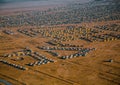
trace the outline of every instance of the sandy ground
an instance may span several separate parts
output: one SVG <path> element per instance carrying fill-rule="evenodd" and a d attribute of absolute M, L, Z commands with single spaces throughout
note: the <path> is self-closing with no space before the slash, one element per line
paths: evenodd
<path fill-rule="evenodd" d="M 15 52 L 25 47 L 28 47 L 35 51 L 47 56 L 47 57 L 55 60 L 58 62 L 37 66 L 31 67 L 26 65 L 26 63 L 32 62 L 36 60 L 28 56 L 25 56 L 23 61 L 13 61 L 12 59 L 16 58 L 17 57 L 7 58 L 0 57 L 0 59 L 6 60 L 13 63 L 18 64 L 19 64 L 28 68 L 28 70 L 23 71 L 12 67 L 7 65 L 0 62 L 0 78 L 3 79 L 4 79 L 10 82 L 14 85 L 49 85 L 47 84 L 52 85 L 119 85 L 120 83 L 120 40 L 116 40 L 107 42 L 97 42 L 89 43 L 85 41 L 81 40 L 74 41 L 70 42 L 63 42 L 65 43 L 69 43 L 73 44 L 84 45 L 85 47 L 89 47 L 96 48 L 96 50 L 95 51 L 91 51 L 86 57 L 82 57 L 74 58 L 66 60 L 62 60 L 58 58 L 53 56 L 46 52 L 42 50 L 40 50 L 35 46 L 51 46 L 45 42 L 50 40 L 50 38 L 41 38 L 41 36 L 40 36 L 33 38 L 29 37 L 18 32 L 17 31 L 18 28 L 10 28 L 17 34 L 13 35 L 8 35 L 0 31 L 0 36 L 4 36 L 4 38 L 0 38 L 0 55 L 7 53 Z M 88 23 L 86 24 L 90 27 L 94 26 L 92 25 L 97 25 L 101 24 L 101 25 L 109 23 L 113 23 L 113 22 L 102 22 L 98 23 L 94 23 L 89 25 Z M 68 51 L 57 51 L 62 55 L 68 55 L 74 53 L 74 51 L 66 52 Z M 112 59 L 114 60 L 112 63 L 108 62 L 104 62 L 105 60 L 109 60 L 107 59 Z M 119 21 L 115 21 L 114 23 L 120 23 L 119 22 Z M 29 42 L 33 41 L 32 42 L 32 43 Z M 85 24 L 84 22 L 83 25 Z"/>
<path fill-rule="evenodd" d="M 7 29 L 11 30 L 10 29 L 14 31 L 15 33 L 14 35 L 10 35 L 6 34 L 0 30 L 0 59 L 8 61 L 12 63 L 17 64 L 24 66 L 28 68 L 28 70 L 20 70 L 13 67 L 0 62 L 0 79 L 3 79 L 9 82 L 13 85 L 120 85 L 120 40 L 116 40 L 105 42 L 87 42 L 83 40 L 76 40 L 63 42 L 63 43 L 70 44 L 82 45 L 85 47 L 92 48 L 96 48 L 96 50 L 95 51 L 91 51 L 87 56 L 83 57 L 74 58 L 65 60 L 60 59 L 43 50 L 38 49 L 37 46 L 52 46 L 46 42 L 52 39 L 50 38 L 45 38 L 40 35 L 36 36 L 38 37 L 33 37 L 33 38 L 20 33 L 16 30 L 21 29 L 27 28 L 26 29 L 32 28 L 28 26 L 29 27 L 25 27 L 5 28 L 3 30 Z M 52 59 L 58 62 L 52 63 L 51 63 L 39 66 L 34 66 L 34 67 L 26 65 L 29 64 L 27 63 L 38 61 L 33 58 L 29 56 L 19 56 L 12 57 L 8 58 L 9 57 L 3 57 L 4 54 L 6 54 L 19 51 L 26 47 L 28 47 L 34 51 L 39 52 L 39 53 L 47 56 L 47 58 Z M 0 10 L 0 15 L 5 15 L 16 14 L 22 11 L 23 12 L 34 10 L 47 10 L 45 9 L 56 7 L 56 5 L 48 5 L 50 6 L 45 6 L 29 8 L 23 8 Z M 100 25 L 117 23 L 120 24 L 120 20 L 116 21 L 102 22 L 90 23 L 86 23 L 76 24 L 79 26 L 84 26 L 87 28 L 93 28 L 94 25 Z M 58 50 L 55 52 L 57 52 L 61 55 L 68 55 L 78 52 L 76 51 L 64 51 Z M 55 29 L 62 30 L 64 30 L 64 27 L 71 25 L 75 25 L 74 24 L 71 24 L 67 25 L 61 25 L 64 26 L 60 28 L 56 27 Z M 24 58 L 24 60 L 18 61 L 14 61 L 13 59 L 21 58 L 22 57 Z M 112 61 L 114 62 L 103 62 L 110 59 L 114 60 Z M 4 84 L 0 82 L 0 85 L 4 85 Z M 119 34 L 120 32 L 115 32 Z M 63 6 L 63 3 L 62 5 L 59 6 Z M 109 31 L 105 31 L 108 32 L 109 34 Z M 47 28 L 48 27 L 44 28 L 47 29 Z M 55 27 L 54 25 L 53 28 Z"/>

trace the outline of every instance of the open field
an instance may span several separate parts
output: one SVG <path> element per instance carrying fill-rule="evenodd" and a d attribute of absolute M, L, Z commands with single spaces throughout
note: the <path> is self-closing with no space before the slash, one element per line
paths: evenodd
<path fill-rule="evenodd" d="M 98 0 L 92 2 L 84 4 L 75 3 L 62 7 L 55 7 L 50 8 L 49 6 L 42 10 L 38 8 L 34 10 L 30 9 L 20 9 L 24 12 L 16 12 L 18 13 L 8 12 L 11 14 L 1 15 L 7 12 L 5 10 L 0 16 L 0 85 L 4 84 L 4 82 L 1 82 L 3 79 L 13 85 L 120 85 L 120 19 L 119 10 L 115 7 L 120 4 L 112 5 L 113 9 L 111 9 L 111 6 L 106 4 L 113 2 L 110 0 L 112 2 L 96 1 Z M 99 8 L 92 9 L 97 6 Z"/>

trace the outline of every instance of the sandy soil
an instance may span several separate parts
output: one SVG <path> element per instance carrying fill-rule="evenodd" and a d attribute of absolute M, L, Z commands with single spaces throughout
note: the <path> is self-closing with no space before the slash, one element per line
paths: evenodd
<path fill-rule="evenodd" d="M 5 60 L 14 64 L 17 64 L 25 67 L 29 69 L 27 70 L 21 70 L 0 62 L 0 79 L 3 79 L 9 82 L 13 85 L 120 85 L 120 40 L 116 40 L 104 42 L 97 42 L 99 41 L 92 42 L 88 42 L 80 39 L 71 41 L 63 41 L 62 43 L 68 44 L 79 45 L 83 45 L 84 48 L 96 48 L 96 50 L 95 51 L 91 51 L 84 57 L 80 57 L 64 60 L 61 59 L 52 55 L 44 50 L 38 49 L 37 46 L 47 46 L 54 47 L 46 42 L 50 41 L 53 38 L 47 37 L 47 38 L 40 35 L 38 35 L 35 37 L 30 37 L 17 31 L 19 29 L 24 29 L 29 30 L 29 28 L 33 28 L 37 29 L 37 27 L 25 26 L 27 27 L 20 27 L 8 28 L 0 29 L 0 60 Z M 25 48 L 26 47 L 28 47 L 34 51 L 46 56 L 47 58 L 55 60 L 56 62 L 42 65 L 38 66 L 29 66 L 26 64 L 33 62 L 37 61 L 37 60 L 29 56 L 20 56 L 8 57 L 4 57 L 4 54 L 8 54 L 10 53 L 17 52 Z M 36 7 L 28 8 L 23 8 L 0 10 L 0 15 L 7 15 L 16 14 L 22 12 L 27 12 L 33 10 L 44 10 L 58 6 L 59 5 L 51 5 L 47 6 Z M 94 26 L 99 25 L 113 24 L 114 23 L 120 24 L 120 20 L 116 21 L 112 21 L 100 22 L 89 23 L 73 24 L 64 25 L 52 26 L 55 30 L 63 30 L 68 26 L 81 26 L 94 29 Z M 57 52 L 62 56 L 73 54 L 77 52 L 78 51 L 71 51 L 55 50 L 55 52 Z M 10 35 L 6 34 L 2 31 L 4 30 L 8 30 L 8 29 L 13 31 L 16 34 Z M 110 59 L 114 60 L 112 61 L 114 62 L 105 62 L 105 61 Z M 104 32 L 107 33 L 112 32 L 108 30 Z M 16 60 L 19 58 L 23 58 L 23 60 Z M 115 32 L 113 33 L 120 34 L 120 32 Z M 4 84 L 0 82 L 0 85 L 4 85 Z M 48 30 L 48 27 L 43 28 Z M 65 6 L 62 4 L 60 4 L 60 6 Z"/>
<path fill-rule="evenodd" d="M 44 42 L 51 40 L 50 38 L 41 38 L 41 36 L 40 36 L 33 38 L 29 37 L 18 32 L 17 31 L 18 28 L 10 28 L 17 34 L 13 35 L 8 35 L 2 32 L 0 32 L 0 36 L 4 36 L 4 38 L 1 38 L 0 41 L 0 53 L 1 55 L 7 53 L 15 52 L 25 47 L 28 47 L 35 51 L 47 56 L 47 57 L 55 60 L 58 62 L 43 65 L 39 66 L 29 67 L 31 66 L 26 65 L 26 63 L 30 63 L 31 62 L 36 61 L 36 60 L 28 56 L 25 56 L 23 61 L 15 61 L 11 60 L 14 59 L 19 56 L 8 58 L 6 58 L 0 57 L 0 59 L 6 60 L 10 62 L 24 66 L 28 68 L 28 70 L 24 71 L 20 70 L 4 64 L 0 62 L 0 78 L 4 79 L 10 82 L 14 85 L 49 85 L 47 84 L 52 85 L 119 85 L 120 83 L 119 81 L 120 79 L 120 40 L 111 41 L 107 42 L 97 42 L 89 43 L 85 41 L 81 40 L 74 41 L 70 42 L 63 42 L 73 44 L 83 45 L 86 47 L 96 48 L 98 50 L 92 51 L 85 57 L 82 57 L 74 58 L 66 60 L 62 60 L 58 58 L 51 55 L 43 50 L 39 50 L 36 46 L 51 46 L 48 44 Z M 68 51 L 56 51 L 58 52 L 62 55 L 67 55 L 75 53 L 74 51 L 66 52 Z M 88 26 L 91 27 L 95 25 L 101 25 L 109 23 L 114 23 L 112 22 L 101 22 L 99 23 L 94 23 L 90 25 L 87 23 Z M 109 60 L 107 59 L 112 59 L 114 60 L 112 63 L 108 62 L 104 62 L 105 60 Z M 120 21 L 118 21 L 113 22 L 116 23 Z M 81 24 L 84 25 L 85 23 Z"/>

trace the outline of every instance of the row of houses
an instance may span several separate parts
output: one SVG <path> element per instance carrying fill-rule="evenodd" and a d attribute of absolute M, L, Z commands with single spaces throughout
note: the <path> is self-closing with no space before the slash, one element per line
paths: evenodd
<path fill-rule="evenodd" d="M 59 46 L 64 47 L 83 47 L 83 45 L 78 45 L 68 44 L 64 44 L 60 43 Z"/>
<path fill-rule="evenodd" d="M 120 34 L 118 33 L 111 33 L 109 34 L 105 34 L 112 37 L 115 37 L 116 39 L 120 39 Z"/>
<path fill-rule="evenodd" d="M 45 56 L 42 56 L 44 55 L 37 53 L 39 52 L 34 52 L 28 55 L 30 56 L 37 60 L 37 61 L 33 63 L 30 63 L 27 65 L 31 66 L 40 65 L 50 63 L 54 63 L 55 61 L 51 59 L 49 59 Z"/>
<path fill-rule="evenodd" d="M 52 47 L 46 46 L 48 47 L 44 46 L 38 46 L 39 49 L 46 50 L 62 50 L 73 51 L 77 51 L 85 49 L 86 48 L 74 47 L 60 47 L 54 46 L 56 47 Z"/>
<path fill-rule="evenodd" d="M 120 32 L 120 25 L 118 24 L 110 24 L 108 25 L 96 26 L 94 26 L 95 28 L 105 30 L 113 31 Z"/>
<path fill-rule="evenodd" d="M 61 56 L 61 59 L 69 59 L 78 57 L 82 56 L 86 56 L 89 52 L 95 50 L 95 48 L 90 48 L 92 49 L 88 48 L 87 49 L 81 50 L 74 54 L 69 55 L 65 56 Z"/>
<path fill-rule="evenodd" d="M 48 41 L 47 43 L 51 44 L 52 45 L 65 47 L 69 46 L 67 47 L 81 47 L 78 45 L 66 44 L 62 44 L 59 42 L 66 41 L 70 41 L 79 40 L 83 40 L 89 42 L 102 42 L 106 41 L 115 40 L 118 38 L 114 36 L 110 37 L 112 36 L 106 36 L 104 30 L 103 30 L 96 28 L 89 28 L 84 26 L 80 26 L 76 25 L 76 26 L 73 27 L 75 28 L 69 28 L 65 26 L 64 28 L 66 29 L 60 28 L 58 29 L 50 27 L 50 29 L 48 29 L 49 27 L 43 29 L 43 28 L 26 29 L 18 29 L 19 32 L 28 36 L 33 37 L 40 35 L 44 38 L 50 38 L 54 41 Z"/>
<path fill-rule="evenodd" d="M 34 52 L 28 55 L 32 57 L 33 57 L 33 58 L 38 60 L 45 59 L 47 58 L 41 54 L 37 53 L 39 52 Z"/>
<path fill-rule="evenodd" d="M 86 56 L 86 54 L 87 54 L 91 51 L 96 50 L 96 48 L 86 48 L 72 47 L 51 47 L 41 46 L 43 47 L 39 47 L 37 48 L 44 50 L 48 50 L 46 51 L 50 53 L 54 56 L 57 56 L 62 59 L 66 59 L 73 58 L 81 56 Z M 66 56 L 62 56 L 58 55 L 58 53 L 51 50 L 61 50 L 74 51 L 79 51 L 77 53 L 70 55 Z"/>
<path fill-rule="evenodd" d="M 51 59 L 41 59 L 41 60 L 31 63 L 28 64 L 28 66 L 37 66 L 50 63 L 52 63 L 56 62 Z"/>
<path fill-rule="evenodd" d="M 32 50 L 27 48 L 24 49 L 20 51 L 15 52 L 7 54 L 2 55 L 5 57 L 11 57 L 22 56 L 26 56 L 32 53 Z"/>
<path fill-rule="evenodd" d="M 31 66 L 40 65 L 50 63 L 52 63 L 57 62 L 52 59 L 49 59 L 45 56 L 37 52 L 30 50 L 32 49 L 26 48 L 22 50 L 17 52 L 14 52 L 10 54 L 7 54 L 3 57 L 12 57 L 16 56 L 14 57 L 18 56 L 29 56 L 37 60 L 38 61 L 34 63 L 30 63 L 27 65 Z M 22 69 L 20 70 L 25 70 L 28 69 L 19 65 L 13 64 L 12 64 L 6 61 L 2 61 L 1 59 L 1 63 L 2 62 L 9 65 L 14 67 L 17 68 Z M 13 59 L 12 60 L 16 61 L 20 60 L 24 60 L 24 58 L 22 57 L 23 58 Z"/>
<path fill-rule="evenodd" d="M 14 64 L 4 60 L 0 60 L 0 62 L 1 62 L 8 65 L 21 70 L 27 70 L 29 69 L 25 67 L 20 65 Z"/>
<path fill-rule="evenodd" d="M 51 40 L 47 42 L 45 43 L 47 43 L 54 46 L 67 47 L 83 47 L 83 45 L 81 45 L 69 44 L 64 43 L 63 45 L 63 43 L 56 40 L 56 39 L 52 39 L 54 40 Z"/>
<path fill-rule="evenodd" d="M 34 37 L 37 36 L 37 33 L 35 33 L 29 30 L 25 29 L 21 30 L 23 29 L 18 29 L 18 33 L 19 32 L 26 35 L 30 37 Z"/>
<path fill-rule="evenodd" d="M 3 30 L 4 33 L 10 35 L 14 35 L 15 33 L 11 30 Z"/>
<path fill-rule="evenodd" d="M 103 35 L 98 35 L 86 37 L 81 37 L 80 39 L 84 40 L 88 42 L 97 42 L 95 41 L 99 42 L 103 42 L 112 41 L 120 39 L 119 38 L 115 36 L 109 36 L 109 34 L 101 34 Z"/>
<path fill-rule="evenodd" d="M 58 56 L 60 56 L 59 53 L 49 50 L 47 50 L 47 52 L 53 55 L 54 56 L 60 57 Z"/>

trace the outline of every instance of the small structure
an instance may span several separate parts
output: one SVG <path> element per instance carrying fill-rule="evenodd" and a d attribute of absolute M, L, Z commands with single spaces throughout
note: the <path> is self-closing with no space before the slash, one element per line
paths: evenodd
<path fill-rule="evenodd" d="M 109 62 L 111 63 L 115 60 L 111 59 L 107 59 L 109 60 L 105 60 L 104 62 Z"/>
<path fill-rule="evenodd" d="M 9 35 L 13 35 L 15 33 L 11 30 L 4 30 L 3 32 Z"/>
<path fill-rule="evenodd" d="M 11 67 L 17 68 L 21 70 L 27 70 L 29 69 L 25 67 L 20 65 L 14 64 L 4 60 L 0 60 L 0 62 L 1 62 L 10 66 L 13 66 Z"/>

